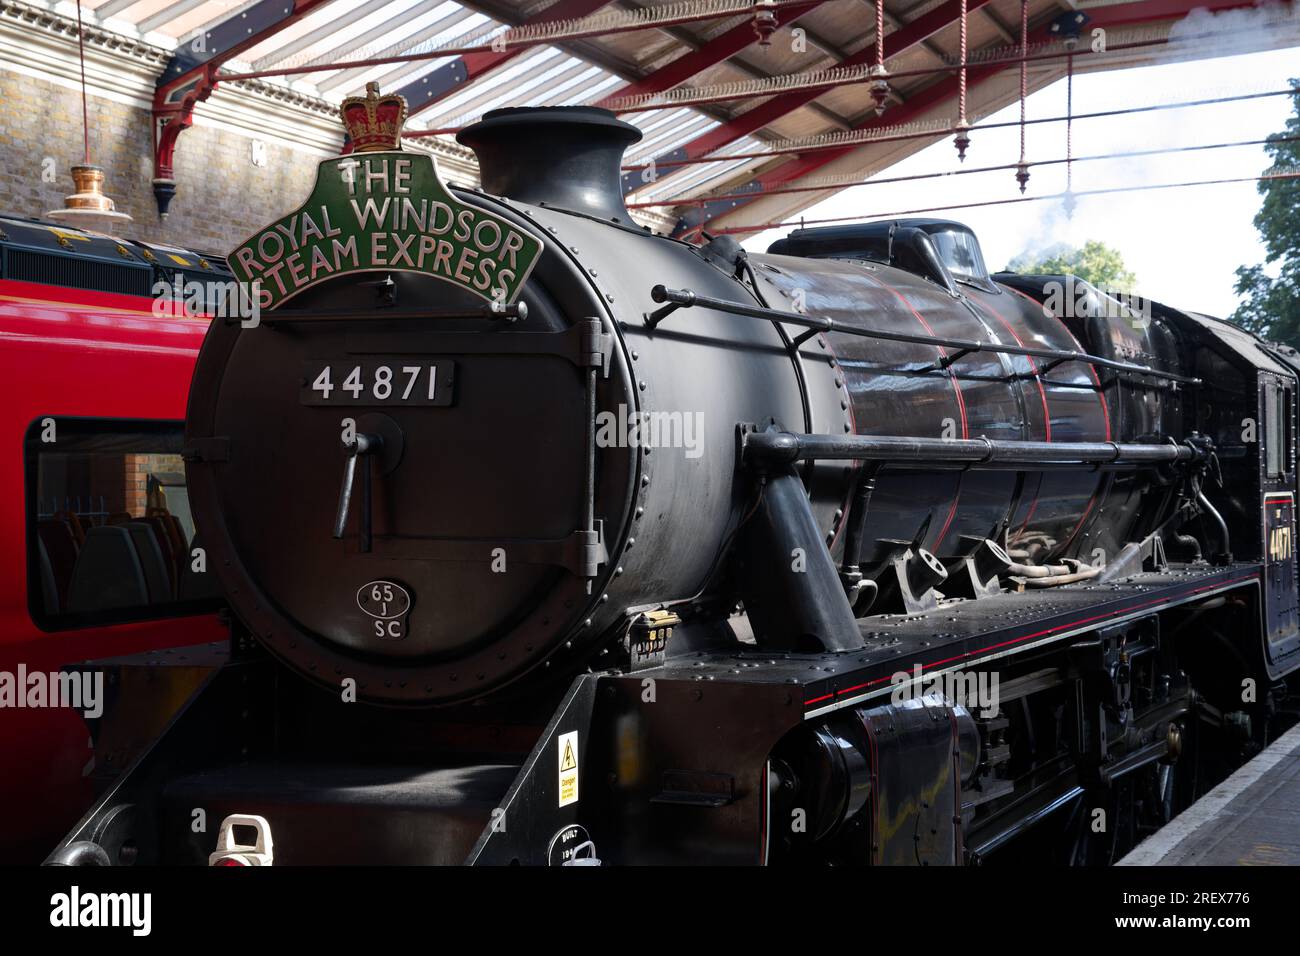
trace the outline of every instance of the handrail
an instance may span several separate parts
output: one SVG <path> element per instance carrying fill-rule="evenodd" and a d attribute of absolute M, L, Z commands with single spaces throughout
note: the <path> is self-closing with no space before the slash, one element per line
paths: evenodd
<path fill-rule="evenodd" d="M 1154 377 L 1188 385 L 1201 385 L 1201 379 L 1102 357 L 1083 352 L 1034 347 L 1005 345 L 988 342 L 870 329 L 847 325 L 826 317 L 821 318 L 753 306 L 703 295 L 684 289 L 670 289 L 662 285 L 655 285 L 651 291 L 652 300 L 666 305 L 643 315 L 647 328 L 654 329 L 666 318 L 680 308 L 701 307 L 736 315 L 784 323 L 822 332 L 829 332 L 883 340 L 956 349 L 959 354 L 949 358 L 948 366 L 964 355 L 976 352 L 989 352 L 1051 359 L 1055 363 L 1078 361 L 1113 370 Z"/>
<path fill-rule="evenodd" d="M 960 465 L 975 467 L 1002 467 L 1010 465 L 1086 464 L 1132 466 L 1201 461 L 1209 455 L 1209 446 L 1202 438 L 1179 443 L 1056 442 L 986 439 L 947 439 L 922 437 L 804 434 L 773 430 L 759 432 L 746 429 L 741 435 L 741 456 L 744 463 L 761 471 L 808 460 L 842 460 L 879 461 L 888 464 L 921 463 Z"/>

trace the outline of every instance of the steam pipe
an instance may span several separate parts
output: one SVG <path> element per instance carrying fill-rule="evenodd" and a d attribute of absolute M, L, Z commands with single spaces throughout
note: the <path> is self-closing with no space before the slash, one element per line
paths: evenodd
<path fill-rule="evenodd" d="M 860 565 L 866 514 L 873 494 L 880 464 L 874 463 L 865 467 L 859 477 L 846 528 L 845 545 L 841 570 L 846 574 L 857 571 Z"/>
<path fill-rule="evenodd" d="M 1215 563 L 1231 563 L 1231 553 L 1229 532 L 1225 521 L 1218 510 L 1211 504 L 1198 483 L 1196 483 L 1196 501 L 1204 511 L 1211 517 L 1218 527 L 1222 548 L 1220 553 L 1215 556 Z"/>
<path fill-rule="evenodd" d="M 1083 566 L 1080 570 L 1065 574 L 1042 577 L 1033 577 L 1025 580 L 1025 586 L 1029 588 L 1041 588 L 1052 587 L 1075 583 L 1093 579 L 1099 576 L 1102 569 L 1097 567 Z"/>
<path fill-rule="evenodd" d="M 760 648 L 803 652 L 856 650 L 862 646 L 862 637 L 835 566 L 823 538 L 823 532 L 812 514 L 805 486 L 790 464 L 770 474 L 758 507 L 745 529 L 756 557 L 743 598 Z M 792 573 L 792 558 L 801 562 L 798 572 Z"/>

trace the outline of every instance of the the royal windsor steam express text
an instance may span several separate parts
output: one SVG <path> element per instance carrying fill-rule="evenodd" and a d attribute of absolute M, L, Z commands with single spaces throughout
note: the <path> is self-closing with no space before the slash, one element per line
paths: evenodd
<path fill-rule="evenodd" d="M 440 199 L 419 188 L 417 162 L 428 158 L 387 156 L 343 159 L 322 164 L 321 177 L 333 172 L 342 191 L 317 189 L 308 205 L 272 225 L 235 251 L 233 263 L 248 281 L 260 280 L 259 305 L 266 308 L 335 273 L 363 270 L 406 269 L 438 276 L 490 299 L 506 300 L 530 264 L 526 250 L 534 241 L 501 218 L 451 198 Z"/>

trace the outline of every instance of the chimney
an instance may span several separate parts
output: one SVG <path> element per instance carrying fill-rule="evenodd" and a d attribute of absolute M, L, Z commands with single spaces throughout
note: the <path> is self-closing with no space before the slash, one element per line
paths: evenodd
<path fill-rule="evenodd" d="M 636 226 L 625 206 L 621 186 L 621 167 L 625 148 L 641 139 L 642 133 L 607 110 L 583 106 L 505 108 L 490 111 L 479 121 L 458 133 L 457 141 L 472 148 L 478 157 L 482 187 L 486 192 L 530 204 L 555 207 L 630 226 Z"/>

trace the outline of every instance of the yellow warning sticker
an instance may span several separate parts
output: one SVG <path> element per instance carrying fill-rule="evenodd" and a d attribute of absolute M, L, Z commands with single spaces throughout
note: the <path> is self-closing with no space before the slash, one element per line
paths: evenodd
<path fill-rule="evenodd" d="M 557 742 L 558 768 L 558 806 L 563 807 L 578 801 L 579 751 L 578 731 L 560 735 Z"/>

